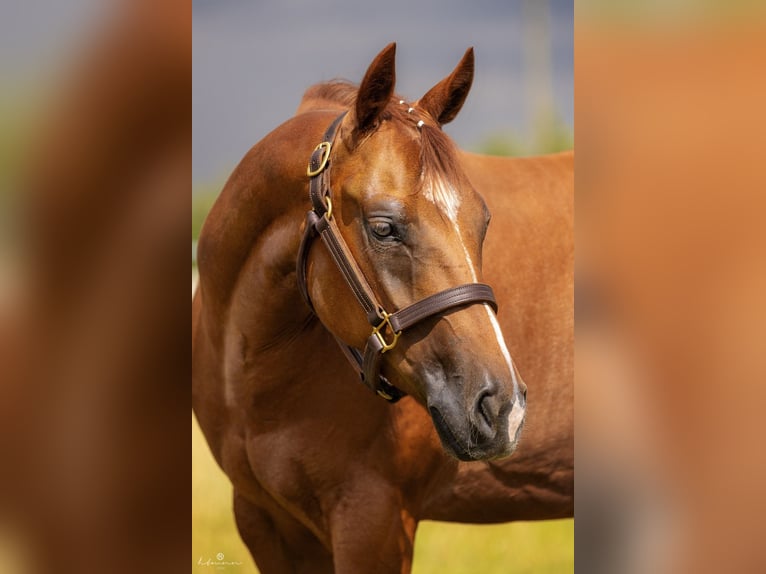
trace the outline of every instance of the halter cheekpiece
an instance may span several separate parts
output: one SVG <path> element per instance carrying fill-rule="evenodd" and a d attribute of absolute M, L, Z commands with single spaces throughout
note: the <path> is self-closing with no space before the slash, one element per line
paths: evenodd
<path fill-rule="evenodd" d="M 406 394 L 390 383 L 380 372 L 383 355 L 395 347 L 403 331 L 424 320 L 456 307 L 477 303 L 489 303 L 497 312 L 497 305 L 491 287 L 481 283 L 469 283 L 450 288 L 429 296 L 394 312 L 388 312 L 379 302 L 342 236 L 333 216 L 330 182 L 330 169 L 332 147 L 340 124 L 346 111 L 333 121 L 325 133 L 323 140 L 313 151 L 306 172 L 310 179 L 309 192 L 312 208 L 307 214 L 306 226 L 299 250 L 297 262 L 297 277 L 299 291 L 310 308 L 314 311 L 308 291 L 306 272 L 308 254 L 314 238 L 319 235 L 366 315 L 373 330 L 367 340 L 363 353 L 336 337 L 341 350 L 358 373 L 363 383 L 383 398 L 393 404 Z"/>

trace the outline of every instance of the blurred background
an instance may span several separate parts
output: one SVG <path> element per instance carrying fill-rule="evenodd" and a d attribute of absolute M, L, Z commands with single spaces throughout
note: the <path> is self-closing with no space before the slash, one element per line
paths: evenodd
<path fill-rule="evenodd" d="M 437 81 L 450 72 L 470 45 L 476 48 L 476 75 L 470 98 L 455 123 L 448 126 L 450 135 L 464 148 L 491 147 L 493 138 L 501 140 L 510 153 L 537 153 L 543 148 L 571 146 L 573 118 L 573 2 L 565 0 L 515 1 L 483 0 L 474 3 L 394 0 L 377 6 L 333 0 L 317 5 L 299 0 L 250 2 L 242 1 L 193 0 L 193 65 L 194 185 L 225 179 L 253 143 L 294 114 L 305 88 L 315 83 L 341 77 L 359 83 L 373 57 L 389 42 L 397 41 L 397 88 L 406 98 L 417 99 Z"/>
<path fill-rule="evenodd" d="M 180 563 L 188 569 L 189 461 L 188 262 L 188 230 L 191 201 L 191 6 L 183 0 L 27 1 L 5 0 L 0 7 L 0 387 L 0 573 L 169 572 Z"/>
<path fill-rule="evenodd" d="M 766 10 L 762 2 L 611 2 L 578 2 L 575 21 L 577 149 L 576 172 L 576 461 L 577 571 L 584 573 L 706 573 L 766 571 L 763 533 L 766 529 L 766 457 L 763 450 L 766 373 L 763 358 L 766 318 L 766 225 L 766 177 L 762 166 L 766 141 Z"/>
<path fill-rule="evenodd" d="M 458 2 L 394 0 L 381 5 L 335 1 L 319 4 L 297 1 L 270 1 L 260 2 L 193 0 L 193 184 L 192 253 L 202 221 L 229 174 L 251 146 L 294 113 L 307 86 L 339 77 L 359 83 L 372 59 L 388 42 L 397 41 L 397 92 L 414 101 L 452 70 L 470 45 L 476 49 L 476 71 L 472 90 L 459 116 L 444 129 L 462 148 L 499 155 L 531 155 L 573 148 L 573 3 L 559 0 Z M 423 522 L 417 532 L 414 574 L 484 573 L 570 573 L 574 566 L 574 520 L 488 526 L 476 526 Z M 192 558 L 195 564 L 222 553 L 228 559 L 244 562 L 238 572 L 257 571 L 236 532 L 231 511 L 231 489 L 225 475 L 217 468 L 194 421 L 193 454 Z"/>

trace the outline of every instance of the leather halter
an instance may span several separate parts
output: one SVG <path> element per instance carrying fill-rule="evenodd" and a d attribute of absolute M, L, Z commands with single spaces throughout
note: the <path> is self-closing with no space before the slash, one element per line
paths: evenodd
<path fill-rule="evenodd" d="M 299 290 L 310 309 L 314 311 L 308 291 L 306 271 L 308 254 L 314 238 L 319 235 L 365 313 L 373 330 L 367 341 L 363 354 L 336 337 L 337 342 L 349 361 L 359 374 L 362 382 L 381 397 L 393 404 L 406 394 L 391 384 L 380 372 L 383 355 L 394 347 L 403 331 L 424 320 L 456 307 L 477 303 L 488 303 L 497 312 L 497 305 L 491 288 L 487 284 L 475 283 L 465 284 L 450 288 L 429 296 L 392 313 L 387 312 L 379 302 L 343 238 L 332 214 L 332 195 L 330 185 L 330 157 L 337 130 L 346 112 L 334 120 L 327 130 L 322 141 L 312 153 L 307 170 L 310 179 L 309 190 L 313 209 L 307 213 L 307 220 L 297 259 L 297 277 Z"/>

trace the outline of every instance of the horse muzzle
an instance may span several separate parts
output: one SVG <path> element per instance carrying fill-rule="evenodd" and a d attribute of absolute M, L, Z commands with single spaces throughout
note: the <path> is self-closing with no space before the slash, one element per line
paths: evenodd
<path fill-rule="evenodd" d="M 443 446 L 448 453 L 462 461 L 493 460 L 510 456 L 517 446 L 525 418 L 526 400 L 524 395 L 516 392 L 511 396 L 504 392 L 500 392 L 492 385 L 487 385 L 466 402 L 450 398 L 448 393 L 440 393 L 438 398 L 428 401 L 428 408 Z"/>

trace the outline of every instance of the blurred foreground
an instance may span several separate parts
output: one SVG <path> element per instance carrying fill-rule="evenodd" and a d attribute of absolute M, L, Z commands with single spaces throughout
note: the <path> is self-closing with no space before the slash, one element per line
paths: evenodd
<path fill-rule="evenodd" d="M 766 572 L 766 554 L 762 544 L 766 523 L 763 409 L 765 405 L 766 245 L 766 172 L 762 169 L 766 144 L 766 24 L 763 12 L 741 3 L 705 4 L 698 12 L 666 6 L 656 14 L 629 4 L 637 18 L 581 9 L 576 26 L 577 216 L 576 351 L 577 571 L 587 574 L 627 572 L 680 573 Z"/>
<path fill-rule="evenodd" d="M 3 158 L 2 292 L 0 303 L 0 465 L 0 571 L 58 573 L 168 572 L 186 565 L 188 554 L 188 409 L 188 298 L 187 237 L 191 181 L 190 69 L 191 49 L 190 4 L 167 0 L 100 3 L 67 46 L 71 60 L 57 53 L 51 57 L 60 68 L 35 87 L 35 108 L 17 128 L 28 147 Z M 56 31 L 45 1 L 3 6 L 5 26 L 21 20 Z"/>

